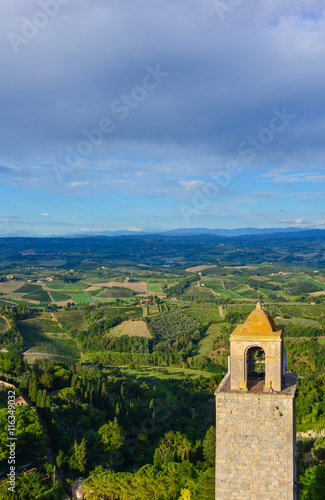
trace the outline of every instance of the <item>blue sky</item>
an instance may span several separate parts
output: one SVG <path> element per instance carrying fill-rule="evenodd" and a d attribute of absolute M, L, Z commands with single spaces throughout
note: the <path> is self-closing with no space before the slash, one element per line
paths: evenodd
<path fill-rule="evenodd" d="M 200 0 L 38 0 L 2 2 L 0 58 L 0 235 L 92 233 L 128 228 L 134 230 L 161 230 L 182 227 L 232 228 L 243 227 L 284 227 L 289 226 L 325 228 L 324 200 L 325 194 L 325 111 L 324 104 L 325 6 L 322 0 L 244 0 L 240 2 Z"/>

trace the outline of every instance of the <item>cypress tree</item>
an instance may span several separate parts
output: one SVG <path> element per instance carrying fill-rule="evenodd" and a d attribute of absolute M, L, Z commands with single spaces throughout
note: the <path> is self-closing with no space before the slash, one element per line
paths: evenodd
<path fill-rule="evenodd" d="M 42 400 L 42 391 L 40 388 L 37 393 L 36 404 L 37 408 L 41 408 Z"/>
<path fill-rule="evenodd" d="M 76 387 L 77 376 L 76 376 L 75 372 L 73 372 L 71 380 L 71 386 L 72 388 Z"/>
<path fill-rule="evenodd" d="M 29 380 L 29 385 L 28 394 L 29 398 L 31 398 L 33 386 L 33 382 L 31 377 Z"/>
<path fill-rule="evenodd" d="M 49 425 L 51 420 L 51 406 L 50 399 L 49 395 L 47 395 L 45 409 L 45 418 L 47 425 Z"/>
<path fill-rule="evenodd" d="M 105 409 L 108 411 L 108 415 L 109 413 L 109 403 L 108 394 L 105 382 L 103 382 L 101 389 L 101 409 Z M 109 418 L 109 414 L 108 416 Z"/>
<path fill-rule="evenodd" d="M 52 417 L 50 427 L 50 434 L 51 442 L 54 444 L 57 438 L 57 428 L 55 420 Z"/>
<path fill-rule="evenodd" d="M 201 474 L 198 479 L 197 484 L 197 494 L 196 496 L 197 500 L 215 500 L 215 472 L 214 468 L 211 468 Z"/>
<path fill-rule="evenodd" d="M 31 394 L 30 398 L 33 403 L 36 403 L 37 397 L 37 384 L 35 379 L 32 384 L 32 387 Z"/>
<path fill-rule="evenodd" d="M 44 419 L 45 419 L 46 415 L 46 407 L 47 393 L 45 389 L 43 389 L 41 399 L 40 406 L 41 410 L 41 414 Z"/>

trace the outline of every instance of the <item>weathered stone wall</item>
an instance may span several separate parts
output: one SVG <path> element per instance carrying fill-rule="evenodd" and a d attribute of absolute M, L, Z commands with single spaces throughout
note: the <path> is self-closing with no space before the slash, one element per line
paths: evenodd
<path fill-rule="evenodd" d="M 295 406 L 294 389 L 285 393 L 276 394 L 241 392 L 232 392 L 222 391 L 222 382 L 216 393 L 216 500 L 267 500 L 271 499 L 286 500 L 296 500 L 296 495 L 294 491 L 295 471 Z"/>

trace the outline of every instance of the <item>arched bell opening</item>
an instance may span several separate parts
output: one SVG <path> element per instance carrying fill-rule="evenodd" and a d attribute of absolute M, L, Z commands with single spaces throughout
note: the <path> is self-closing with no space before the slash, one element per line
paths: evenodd
<path fill-rule="evenodd" d="M 261 347 L 257 346 L 253 346 L 248 349 L 246 354 L 247 368 L 247 386 L 248 390 L 252 389 L 255 385 L 263 385 L 265 380 L 265 351 Z"/>

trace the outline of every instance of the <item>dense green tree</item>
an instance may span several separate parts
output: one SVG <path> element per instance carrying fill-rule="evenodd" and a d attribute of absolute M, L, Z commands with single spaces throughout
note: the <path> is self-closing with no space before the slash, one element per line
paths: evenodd
<path fill-rule="evenodd" d="M 37 453 L 42 450 L 43 434 L 43 430 L 37 413 L 26 405 L 21 406 L 17 406 L 15 410 L 15 436 L 17 439 L 17 447 L 16 454 L 26 451 Z M 0 460 L 6 458 L 8 453 L 8 413 L 7 409 L 0 409 Z"/>
<path fill-rule="evenodd" d="M 61 389 L 61 390 L 59 393 L 59 397 L 64 401 L 69 404 L 73 403 L 79 399 L 78 396 L 77 390 L 76 389 L 71 387 L 66 387 L 68 388 Z"/>
<path fill-rule="evenodd" d="M 155 453 L 154 461 L 156 466 L 162 466 L 175 461 L 182 461 L 189 458 L 192 447 L 192 444 L 185 435 L 182 434 L 178 431 L 174 432 L 170 431 L 165 433 L 163 438 L 160 441 Z"/>
<path fill-rule="evenodd" d="M 181 492 L 181 497 L 180 495 L 179 500 L 191 500 L 193 498 L 190 490 L 186 488 L 187 489 L 182 489 Z"/>
<path fill-rule="evenodd" d="M 199 477 L 193 490 L 195 493 L 193 497 L 196 500 L 215 500 L 215 469 L 214 467 L 202 472 L 200 471 Z"/>
<path fill-rule="evenodd" d="M 151 465 L 146 465 L 134 473 L 117 473 L 99 468 L 95 470 L 83 484 L 83 488 L 87 493 L 88 500 L 102 500 L 110 495 L 115 499 L 132 500 L 173 500 L 179 500 L 180 496 L 184 499 L 197 499 L 197 486 L 196 481 L 200 473 L 188 460 L 181 463 L 171 463 L 165 466 L 160 470 Z M 200 500 L 210 500 L 211 496 L 204 497 L 200 496 Z"/>
<path fill-rule="evenodd" d="M 84 474 L 86 469 L 87 457 L 86 440 L 83 438 L 80 444 L 78 445 L 77 441 L 75 441 L 69 463 L 71 468 L 77 471 L 82 474 Z"/>
<path fill-rule="evenodd" d="M 208 464 L 212 466 L 215 464 L 216 444 L 216 434 L 215 427 L 211 426 L 207 431 L 205 437 L 203 441 L 203 454 L 205 459 L 208 463 Z"/>
<path fill-rule="evenodd" d="M 31 394 L 30 393 L 30 398 L 33 403 L 36 403 L 38 390 L 37 387 L 37 383 L 35 379 L 34 379 L 32 383 Z"/>
<path fill-rule="evenodd" d="M 122 427 L 118 423 L 117 418 L 113 418 L 115 419 L 100 427 L 98 432 L 101 437 L 101 441 L 103 444 L 105 451 L 111 452 L 112 451 L 117 450 L 123 445 L 124 437 L 124 431 Z"/>
<path fill-rule="evenodd" d="M 31 377 L 29 380 L 28 397 L 29 395 L 30 399 L 33 391 L 33 381 Z"/>
<path fill-rule="evenodd" d="M 59 468 L 62 468 L 62 466 L 64 462 L 65 457 L 64 452 L 61 448 L 59 451 L 59 452 L 56 457 L 56 463 Z"/>
<path fill-rule="evenodd" d="M 36 407 L 40 409 L 42 404 L 42 390 L 40 389 L 38 389 L 36 401 Z"/>
<path fill-rule="evenodd" d="M 303 475 L 299 479 L 299 483 L 301 486 L 302 492 L 301 490 L 300 499 L 303 500 L 324 500 L 325 496 L 325 469 L 323 465 L 316 465 L 307 469 Z"/>
<path fill-rule="evenodd" d="M 314 445 L 311 450 L 312 455 L 314 459 L 314 460 L 324 463 L 325 461 L 325 438 L 320 438 L 322 439 L 317 439 Z"/>
<path fill-rule="evenodd" d="M 47 487 L 43 479 L 42 475 L 38 472 L 31 472 L 26 475 L 22 474 L 16 479 L 15 488 L 15 492 L 8 492 L 9 482 L 8 484 L 6 480 L 2 483 L 2 487 L 0 487 L 0 500 L 34 500 L 46 491 Z"/>

